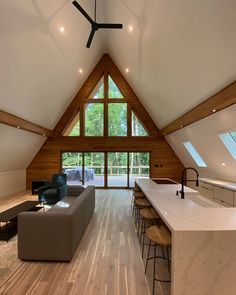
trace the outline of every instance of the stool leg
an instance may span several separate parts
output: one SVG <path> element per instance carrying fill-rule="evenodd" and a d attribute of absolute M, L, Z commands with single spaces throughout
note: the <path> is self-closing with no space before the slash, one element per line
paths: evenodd
<path fill-rule="evenodd" d="M 167 256 L 168 262 L 168 266 L 169 274 L 171 272 L 170 267 L 170 261 L 169 250 L 167 246 Z"/>
<path fill-rule="evenodd" d="M 139 239 L 140 229 L 141 225 L 140 224 L 141 217 L 140 212 L 140 210 L 138 210 L 138 222 L 137 235 Z"/>
<path fill-rule="evenodd" d="M 147 271 L 148 262 L 149 260 L 147 259 L 149 259 L 151 244 L 151 240 L 149 240 L 149 244 L 147 256 L 145 268 L 145 275 Z"/>
<path fill-rule="evenodd" d="M 141 243 L 142 237 L 144 231 L 145 221 L 146 219 L 142 217 L 141 228 L 139 239 L 140 244 Z"/>
<path fill-rule="evenodd" d="M 145 219 L 143 231 L 143 235 L 142 238 L 143 236 L 142 243 L 142 257 L 143 259 L 144 251 L 144 245 L 145 239 L 146 227 L 147 219 Z"/>
<path fill-rule="evenodd" d="M 138 209 L 135 205 L 135 227 L 137 228 L 138 214 Z"/>
<path fill-rule="evenodd" d="M 153 284 L 152 295 L 156 294 L 155 293 L 155 280 L 156 266 L 156 245 L 154 245 L 154 258 L 153 273 Z"/>
<path fill-rule="evenodd" d="M 162 251 L 162 254 L 165 259 L 165 254 L 163 246 L 161 247 Z"/>
<path fill-rule="evenodd" d="M 134 199 L 133 204 L 132 215 L 134 219 L 135 217 L 135 208 L 136 208 L 135 204 L 135 200 Z"/>

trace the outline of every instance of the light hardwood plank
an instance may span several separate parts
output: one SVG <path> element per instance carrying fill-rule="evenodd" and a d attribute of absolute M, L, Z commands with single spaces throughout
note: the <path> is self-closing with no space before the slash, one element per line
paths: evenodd
<path fill-rule="evenodd" d="M 18 263 L 18 268 L 12 265 L 11 273 L 8 278 L 2 285 L 0 289 L 0 294 L 87 294 L 96 295 L 103 294 L 112 295 L 144 295 L 149 294 L 148 286 L 144 271 L 143 263 L 140 254 L 138 242 L 135 231 L 130 212 L 130 200 L 131 192 L 124 190 L 98 190 L 96 193 L 96 210 L 80 244 L 71 262 L 67 263 L 23 262 L 17 260 L 16 253 L 16 241 L 8 250 Z M 14 203 L 11 201 L 8 205 L 1 208 L 11 207 Z M 8 243 L 1 243 L 0 249 L 2 254 L 2 247 Z"/>

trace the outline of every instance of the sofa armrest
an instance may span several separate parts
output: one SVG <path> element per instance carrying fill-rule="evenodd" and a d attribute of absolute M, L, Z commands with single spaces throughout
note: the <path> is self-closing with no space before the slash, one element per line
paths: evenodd
<path fill-rule="evenodd" d="M 19 259 L 26 260 L 65 261 L 70 261 L 73 255 L 72 238 L 72 219 L 70 215 L 63 214 L 59 212 L 23 212 L 18 215 L 18 255 Z"/>

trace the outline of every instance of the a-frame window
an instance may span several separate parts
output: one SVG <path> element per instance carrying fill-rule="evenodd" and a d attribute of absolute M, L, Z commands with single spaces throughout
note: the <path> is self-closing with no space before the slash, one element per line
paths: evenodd
<path fill-rule="evenodd" d="M 124 98 L 118 87 L 110 76 L 108 76 L 108 98 Z"/>
<path fill-rule="evenodd" d="M 89 98 L 96 99 L 103 99 L 104 97 L 104 77 L 102 77 L 96 86 L 91 93 L 89 97 Z"/>
<path fill-rule="evenodd" d="M 116 82 L 108 72 L 104 72 L 102 76 L 97 80 L 96 85 L 87 97 L 83 98 L 80 104 L 80 111 L 72 121 L 63 136 L 99 136 L 114 137 L 149 136 L 149 134 L 141 121 L 133 110 L 128 100 L 122 92 Z"/>
<path fill-rule="evenodd" d="M 80 136 L 80 114 L 79 111 L 73 120 L 70 124 L 65 133 L 64 132 L 64 136 Z"/>
<path fill-rule="evenodd" d="M 148 134 L 146 130 L 141 122 L 133 111 L 132 112 L 132 136 L 148 136 Z"/>

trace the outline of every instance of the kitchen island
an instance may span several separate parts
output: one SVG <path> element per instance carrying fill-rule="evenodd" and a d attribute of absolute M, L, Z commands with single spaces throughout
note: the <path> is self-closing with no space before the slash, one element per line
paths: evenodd
<path fill-rule="evenodd" d="M 185 187 L 185 199 L 181 199 L 181 197 L 176 195 L 176 191 L 181 189 L 180 184 L 159 184 L 148 178 L 139 178 L 136 182 L 161 217 L 172 233 L 171 291 L 171 295 L 236 295 L 236 282 L 235 278 L 236 264 L 236 208 L 225 208 L 199 195 L 197 191 Z"/>

